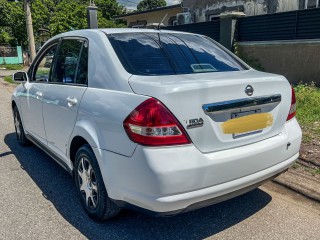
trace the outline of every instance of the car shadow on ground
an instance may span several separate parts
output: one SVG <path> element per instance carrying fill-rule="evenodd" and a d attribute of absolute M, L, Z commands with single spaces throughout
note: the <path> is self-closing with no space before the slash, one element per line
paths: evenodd
<path fill-rule="evenodd" d="M 44 197 L 51 202 L 60 214 L 86 237 L 90 239 L 202 239 L 216 234 L 237 224 L 253 215 L 265 207 L 272 199 L 270 195 L 259 189 L 257 189 L 239 197 L 208 207 L 199 210 L 178 215 L 173 217 L 161 218 L 150 217 L 133 211 L 125 210 L 115 219 L 102 223 L 98 223 L 92 220 L 87 216 L 80 203 L 75 187 L 73 178 L 64 170 L 41 150 L 34 146 L 22 147 L 18 144 L 14 132 L 5 136 L 5 142 L 18 160 L 23 168 L 43 193 Z"/>

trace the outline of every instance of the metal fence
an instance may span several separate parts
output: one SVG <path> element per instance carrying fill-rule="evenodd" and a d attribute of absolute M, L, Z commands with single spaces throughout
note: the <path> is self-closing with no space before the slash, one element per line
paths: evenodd
<path fill-rule="evenodd" d="M 310 39 L 320 39 L 320 8 L 314 8 L 316 9 L 311 9 L 294 11 L 279 13 L 262 15 L 247 17 L 240 18 L 238 22 L 238 28 L 237 41 L 259 41 L 282 40 Z"/>
<path fill-rule="evenodd" d="M 164 29 L 169 30 L 182 31 L 205 35 L 217 41 L 221 40 L 220 39 L 220 20 L 216 20 L 214 21 L 206 22 L 196 23 L 181 25 L 172 26 L 164 27 Z"/>
<path fill-rule="evenodd" d="M 237 33 L 235 36 L 237 41 L 261 41 L 284 40 L 309 39 L 320 39 L 320 8 L 314 8 L 316 9 L 311 9 L 292 11 L 287 12 L 245 17 L 239 18 L 237 26 Z M 208 36 L 218 41 L 220 40 L 220 20 L 213 21 L 165 27 L 164 29 L 189 32 L 201 34 Z"/>

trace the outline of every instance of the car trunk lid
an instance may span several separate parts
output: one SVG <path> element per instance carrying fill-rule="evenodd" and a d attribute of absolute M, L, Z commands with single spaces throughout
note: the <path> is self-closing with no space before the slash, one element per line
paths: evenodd
<path fill-rule="evenodd" d="M 193 143 L 201 152 L 205 153 L 237 147 L 266 139 L 279 134 L 283 128 L 285 122 L 290 108 L 291 100 L 291 89 L 287 80 L 281 76 L 259 72 L 254 70 L 247 70 L 245 71 L 206 73 L 182 75 L 160 76 L 140 76 L 134 75 L 129 79 L 129 83 L 133 91 L 138 94 L 150 96 L 160 100 L 175 116 L 180 122 L 190 137 Z"/>

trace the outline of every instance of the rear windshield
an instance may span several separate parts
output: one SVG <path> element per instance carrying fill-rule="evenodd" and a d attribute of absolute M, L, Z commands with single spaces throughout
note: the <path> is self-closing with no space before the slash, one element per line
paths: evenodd
<path fill-rule="evenodd" d="M 166 75 L 185 74 L 209 72 L 215 72 L 238 71 L 248 69 L 218 46 L 211 40 L 201 36 L 196 35 L 173 33 L 118 33 L 116 34 L 108 34 L 108 37 L 116 53 L 125 69 L 130 73 L 136 75 Z"/>

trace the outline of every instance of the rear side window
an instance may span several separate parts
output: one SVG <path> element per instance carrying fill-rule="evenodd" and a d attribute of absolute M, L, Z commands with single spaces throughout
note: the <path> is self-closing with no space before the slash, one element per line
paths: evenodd
<path fill-rule="evenodd" d="M 76 84 L 80 84 L 87 85 L 88 83 L 88 43 L 86 42 L 84 42 L 82 46 L 82 48 L 80 58 L 78 65 L 77 73 L 76 78 Z"/>
<path fill-rule="evenodd" d="M 119 33 L 107 35 L 116 53 L 124 67 L 129 73 L 137 75 L 164 75 L 185 74 L 209 72 L 241 71 L 247 68 L 222 49 L 213 42 L 201 36 L 188 34 L 166 33 Z"/>

